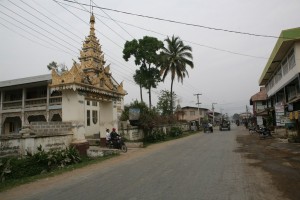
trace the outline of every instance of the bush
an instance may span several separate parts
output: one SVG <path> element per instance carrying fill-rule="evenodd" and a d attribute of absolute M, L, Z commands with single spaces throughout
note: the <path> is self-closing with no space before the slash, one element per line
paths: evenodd
<path fill-rule="evenodd" d="M 4 182 L 6 177 L 7 177 L 7 175 L 11 173 L 11 165 L 10 163 L 11 159 L 1 159 L 0 162 L 0 176 L 1 182 Z"/>
<path fill-rule="evenodd" d="M 166 139 L 165 135 L 162 131 L 157 129 L 158 130 L 154 130 L 150 133 L 145 136 L 145 142 L 156 143 L 154 142 L 162 141 Z"/>
<path fill-rule="evenodd" d="M 44 151 L 40 145 L 37 149 L 37 153 L 33 154 L 27 152 L 27 156 L 24 158 L 18 158 L 16 157 L 10 158 L 10 173 L 6 173 L 6 179 L 18 179 L 32 176 L 40 174 L 51 171 L 56 169 L 65 167 L 65 166 L 77 163 L 81 161 L 78 151 L 73 147 L 68 148 L 60 150 L 61 149 L 55 150 L 51 150 L 48 152 Z M 0 165 L 0 174 L 3 171 Z"/>
<path fill-rule="evenodd" d="M 171 135 L 169 136 L 176 137 L 177 137 L 183 134 L 183 130 L 182 132 L 181 128 L 177 127 L 172 127 L 169 134 Z"/>

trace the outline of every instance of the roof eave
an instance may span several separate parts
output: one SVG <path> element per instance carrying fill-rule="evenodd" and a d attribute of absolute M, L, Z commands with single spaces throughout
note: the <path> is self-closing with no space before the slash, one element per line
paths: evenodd
<path fill-rule="evenodd" d="M 261 86 L 265 85 L 276 69 L 285 55 L 286 52 L 295 42 L 300 40 L 300 28 L 295 28 L 293 29 L 283 30 L 280 35 L 271 54 L 265 67 L 259 80 L 259 85 Z"/>

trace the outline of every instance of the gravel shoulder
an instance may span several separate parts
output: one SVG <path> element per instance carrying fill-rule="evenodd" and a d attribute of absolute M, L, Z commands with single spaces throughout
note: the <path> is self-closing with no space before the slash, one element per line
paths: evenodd
<path fill-rule="evenodd" d="M 275 135 L 274 138 L 266 139 L 260 139 L 257 134 L 250 134 L 245 130 L 238 135 L 236 141 L 242 145 L 235 151 L 242 153 L 245 158 L 253 161 L 248 163 L 250 166 L 261 169 L 269 174 L 273 185 L 282 193 L 284 197 L 293 200 L 300 200 L 300 144 L 292 144 L 284 142 Z"/>

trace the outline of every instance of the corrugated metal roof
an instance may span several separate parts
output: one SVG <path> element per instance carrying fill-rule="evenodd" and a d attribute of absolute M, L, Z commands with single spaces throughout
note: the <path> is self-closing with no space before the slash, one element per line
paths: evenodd
<path fill-rule="evenodd" d="M 12 86 L 18 85 L 22 85 L 24 84 L 40 82 L 47 81 L 51 80 L 52 78 L 51 74 L 45 74 L 47 75 L 42 75 L 29 77 L 17 79 L 9 80 L 0 82 L 0 88 Z"/>

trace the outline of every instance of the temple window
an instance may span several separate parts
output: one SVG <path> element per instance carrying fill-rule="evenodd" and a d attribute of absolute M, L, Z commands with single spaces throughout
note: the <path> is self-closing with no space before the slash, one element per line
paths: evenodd
<path fill-rule="evenodd" d="M 96 124 L 98 120 L 98 112 L 94 110 L 92 112 L 92 119 L 94 124 Z"/>
<path fill-rule="evenodd" d="M 92 101 L 92 106 L 97 106 L 97 101 Z"/>
<path fill-rule="evenodd" d="M 87 105 L 90 105 L 90 101 L 87 101 Z"/>
<path fill-rule="evenodd" d="M 90 126 L 90 110 L 87 110 L 87 126 Z"/>

